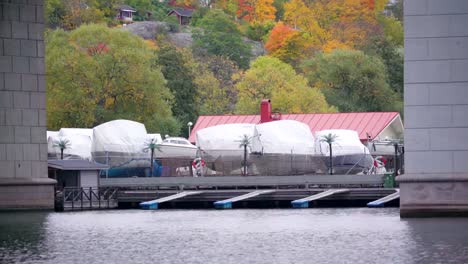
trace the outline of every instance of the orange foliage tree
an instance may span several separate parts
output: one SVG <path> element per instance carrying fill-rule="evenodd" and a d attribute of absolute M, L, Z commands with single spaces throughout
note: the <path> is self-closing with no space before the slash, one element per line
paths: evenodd
<path fill-rule="evenodd" d="M 385 5 L 385 0 L 337 0 L 333 1 L 325 0 L 318 0 L 311 2 L 305 2 L 302 0 L 293 0 L 285 4 L 285 21 L 290 25 L 304 33 L 303 37 L 307 38 L 313 47 L 318 50 L 329 51 L 334 48 L 359 48 L 365 45 L 365 43 L 370 37 L 381 33 L 381 27 L 378 22 L 377 17 L 383 9 Z"/>
<path fill-rule="evenodd" d="M 278 22 L 274 27 L 271 32 L 269 38 L 265 44 L 265 47 L 268 52 L 268 53 L 272 53 L 283 46 L 286 40 L 296 33 L 296 31 L 282 22 Z"/>
<path fill-rule="evenodd" d="M 275 18 L 276 9 L 273 4 L 274 0 L 239 0 L 238 4 L 238 8 L 236 14 L 238 18 L 250 22 L 255 22 L 262 23 L 268 21 L 273 21 Z"/>

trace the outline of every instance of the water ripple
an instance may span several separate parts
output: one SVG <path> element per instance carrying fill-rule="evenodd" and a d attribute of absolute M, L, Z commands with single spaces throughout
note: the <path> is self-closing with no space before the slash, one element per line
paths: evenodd
<path fill-rule="evenodd" d="M 422 219 L 400 220 L 396 208 L 372 209 L 336 209 L 279 210 L 172 210 L 150 211 L 131 210 L 57 213 L 0 213 L 0 263 L 200 263 L 388 263 L 468 263 L 468 221 L 464 219 Z"/>

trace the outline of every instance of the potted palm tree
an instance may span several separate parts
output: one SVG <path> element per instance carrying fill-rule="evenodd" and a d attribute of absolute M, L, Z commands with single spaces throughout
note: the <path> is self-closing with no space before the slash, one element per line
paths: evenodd
<path fill-rule="evenodd" d="M 59 138 L 59 140 L 54 141 L 54 145 L 52 146 L 60 148 L 61 154 L 61 160 L 63 160 L 63 154 L 64 150 L 70 147 L 71 145 L 70 141 L 68 139 L 64 138 Z"/>
<path fill-rule="evenodd" d="M 157 142 L 156 138 L 151 138 L 150 140 L 149 138 L 145 144 L 145 148 L 142 150 L 146 151 L 150 150 L 150 161 L 151 165 L 150 166 L 151 170 L 150 174 L 151 178 L 153 176 L 154 166 L 154 154 L 155 150 L 161 151 L 160 148 L 160 147 L 157 143 Z"/>
<path fill-rule="evenodd" d="M 247 175 L 247 147 L 250 147 L 252 140 L 253 137 L 249 137 L 249 136 L 244 134 L 242 138 L 241 139 L 236 142 L 238 142 L 240 143 L 239 148 L 243 148 L 244 150 L 243 167 L 243 175 Z"/>
<path fill-rule="evenodd" d="M 329 174 L 332 175 L 333 173 L 333 159 L 332 148 L 332 144 L 337 141 L 335 140 L 339 137 L 337 135 L 330 133 L 326 135 L 321 136 L 320 142 L 324 142 L 328 144 L 329 148 Z"/>

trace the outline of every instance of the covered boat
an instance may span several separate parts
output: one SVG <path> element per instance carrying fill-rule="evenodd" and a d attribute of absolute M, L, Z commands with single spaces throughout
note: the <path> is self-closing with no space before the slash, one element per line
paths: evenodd
<path fill-rule="evenodd" d="M 147 131 L 144 124 L 127 120 L 115 120 L 113 121 L 107 122 L 93 128 L 92 157 L 97 163 L 108 164 L 111 168 L 118 167 L 149 167 L 150 164 L 148 151 L 145 151 L 145 145 L 148 139 Z"/>
<path fill-rule="evenodd" d="M 204 160 L 208 163 L 208 167 L 213 170 L 212 174 L 229 175 L 237 175 L 241 173 L 242 162 L 243 158 L 243 148 L 240 147 L 240 141 L 245 136 L 252 139 L 254 131 L 254 124 L 236 123 L 238 124 L 226 124 L 210 127 L 197 131 L 196 138 L 196 144 L 200 149 Z"/>
<path fill-rule="evenodd" d="M 92 129 L 62 128 L 59 132 L 53 131 L 48 131 L 48 159 L 61 159 L 61 152 L 60 148 L 57 144 L 61 141 L 67 141 L 67 145 L 63 152 L 63 159 L 74 159 L 91 160 L 92 158 L 91 153 L 92 137 Z"/>
<path fill-rule="evenodd" d="M 367 147 L 361 143 L 357 132 L 353 130 L 335 129 L 330 130 L 324 130 L 316 132 L 316 153 L 322 156 L 323 160 L 329 168 L 330 163 L 329 156 L 330 151 L 328 143 L 323 140 L 325 136 L 330 135 L 334 136 L 334 141 L 332 144 L 332 154 L 334 173 L 337 174 L 354 174 L 369 171 L 373 165 L 373 159 Z"/>
<path fill-rule="evenodd" d="M 55 142 L 60 138 L 58 136 L 59 132 L 60 131 L 48 131 L 46 132 L 47 136 L 48 152 L 48 159 L 56 159 L 57 157 L 57 155 L 56 150 L 54 146 Z"/>
<path fill-rule="evenodd" d="M 313 173 L 319 173 L 324 171 L 324 163 L 319 157 L 315 155 L 315 140 L 308 125 L 294 120 L 279 120 L 260 124 L 255 126 L 252 142 L 252 149 L 250 158 L 259 174 L 264 175 L 287 175 Z"/>

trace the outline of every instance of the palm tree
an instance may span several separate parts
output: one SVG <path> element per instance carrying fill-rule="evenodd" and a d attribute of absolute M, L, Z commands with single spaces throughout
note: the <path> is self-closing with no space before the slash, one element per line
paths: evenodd
<path fill-rule="evenodd" d="M 63 160 L 63 154 L 64 150 L 70 147 L 71 145 L 70 141 L 67 139 L 63 138 L 59 138 L 59 140 L 54 141 L 53 147 L 59 147 L 61 151 L 61 160 Z"/>
<path fill-rule="evenodd" d="M 151 170 L 150 174 L 151 178 L 153 176 L 154 164 L 153 159 L 154 161 L 154 151 L 156 150 L 161 151 L 160 148 L 160 147 L 157 143 L 157 142 L 156 138 L 152 138 L 146 141 L 148 142 L 145 143 L 145 147 L 143 150 L 145 151 L 150 150 L 151 152 L 151 156 L 150 160 L 151 164 L 150 166 Z"/>
<path fill-rule="evenodd" d="M 328 144 L 329 146 L 329 155 L 330 169 L 329 174 L 332 175 L 333 173 L 333 165 L 332 148 L 332 144 L 337 141 L 335 140 L 339 137 L 337 135 L 330 133 L 326 135 L 321 136 L 320 142 L 324 142 Z"/>
<path fill-rule="evenodd" d="M 249 137 L 248 135 L 244 134 L 242 138 L 240 138 L 242 139 L 235 141 L 240 143 L 239 148 L 244 148 L 244 154 L 243 165 L 244 169 L 243 174 L 246 175 L 247 173 L 247 147 L 251 145 L 253 137 Z"/>

